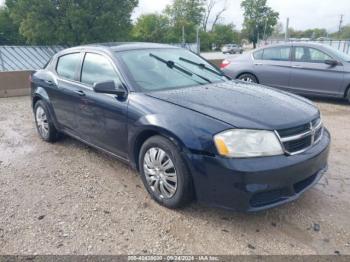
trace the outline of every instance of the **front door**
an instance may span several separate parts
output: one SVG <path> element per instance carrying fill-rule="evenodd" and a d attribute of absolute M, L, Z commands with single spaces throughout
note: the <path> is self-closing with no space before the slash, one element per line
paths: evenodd
<path fill-rule="evenodd" d="M 332 95 L 336 96 L 340 94 L 344 76 L 344 70 L 342 65 L 332 66 L 325 63 L 326 60 L 334 60 L 334 58 L 319 49 L 301 46 L 296 46 L 294 49 L 294 59 L 292 63 L 290 87 L 294 92 L 306 94 L 327 95 Z"/>
<path fill-rule="evenodd" d="M 97 146 L 121 157 L 127 158 L 127 119 L 128 99 L 118 99 L 115 95 L 101 94 L 95 93 L 92 88 L 94 83 L 109 81 L 113 81 L 117 84 L 121 83 L 120 78 L 110 59 L 104 55 L 92 53 L 86 53 L 82 67 L 81 74 L 81 78 L 82 90 L 84 94 L 81 98 L 78 108 L 77 117 L 77 122 L 79 135 L 85 140 Z"/>

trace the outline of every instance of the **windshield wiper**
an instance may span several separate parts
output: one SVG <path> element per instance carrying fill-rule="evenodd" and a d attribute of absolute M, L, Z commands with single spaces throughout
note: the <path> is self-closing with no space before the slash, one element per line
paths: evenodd
<path fill-rule="evenodd" d="M 198 63 L 191 60 L 186 59 L 186 58 L 181 57 L 179 58 L 180 60 L 193 65 L 198 66 L 198 67 L 214 74 L 221 77 L 225 77 L 229 79 L 232 79 L 230 78 L 224 74 L 220 73 L 215 70 L 212 69 L 208 67 L 204 64 L 202 63 Z"/>
<path fill-rule="evenodd" d="M 150 52 L 150 56 L 165 64 L 170 68 L 172 69 L 174 68 L 183 73 L 187 75 L 193 77 L 191 76 L 195 75 L 200 78 L 204 80 L 209 83 L 213 83 L 210 80 L 205 77 L 191 71 L 182 67 L 177 65 L 174 61 L 168 60 L 166 60 L 158 56 L 151 53 Z"/>

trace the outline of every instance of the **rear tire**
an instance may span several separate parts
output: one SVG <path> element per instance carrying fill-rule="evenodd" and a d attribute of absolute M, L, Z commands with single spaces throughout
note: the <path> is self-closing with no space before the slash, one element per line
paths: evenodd
<path fill-rule="evenodd" d="M 258 79 L 252 74 L 247 73 L 240 75 L 238 78 L 239 80 L 250 83 L 258 83 Z"/>
<path fill-rule="evenodd" d="M 57 141 L 59 139 L 60 135 L 53 123 L 45 102 L 41 100 L 35 103 L 34 110 L 35 121 L 38 133 L 41 138 L 42 139 L 47 142 L 53 143 Z"/>
<path fill-rule="evenodd" d="M 346 98 L 349 103 L 350 103 L 350 86 L 349 89 L 348 89 Z"/>
<path fill-rule="evenodd" d="M 179 148 L 169 140 L 161 136 L 154 136 L 149 139 L 142 145 L 139 156 L 139 167 L 142 180 L 144 185 L 148 192 L 155 201 L 164 206 L 171 209 L 175 209 L 183 207 L 190 203 L 193 199 L 192 179 L 188 169 L 180 154 Z"/>

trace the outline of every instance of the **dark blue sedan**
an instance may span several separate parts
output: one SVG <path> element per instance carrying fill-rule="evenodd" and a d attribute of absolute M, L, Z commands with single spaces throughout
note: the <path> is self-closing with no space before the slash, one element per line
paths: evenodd
<path fill-rule="evenodd" d="M 36 71 L 31 77 L 32 101 L 37 128 L 42 140 L 54 142 L 65 134 L 112 155 L 137 169 L 149 194 L 159 203 L 169 208 L 180 208 L 195 199 L 212 206 L 244 211 L 256 211 L 276 206 L 294 200 L 318 181 L 327 169 L 330 140 L 330 135 L 323 125 L 319 111 L 310 101 L 298 96 L 255 84 L 231 80 L 215 67 L 200 57 L 183 49 L 165 45 L 134 43 L 125 44 L 93 45 L 70 48 L 55 55 L 43 70 Z"/>

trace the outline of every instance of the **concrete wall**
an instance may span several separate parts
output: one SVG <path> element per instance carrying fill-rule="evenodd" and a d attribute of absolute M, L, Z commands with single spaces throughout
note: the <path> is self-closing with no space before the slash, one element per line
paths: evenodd
<path fill-rule="evenodd" d="M 30 94 L 30 88 L 28 79 L 31 72 L 32 71 L 17 71 L 15 72 L 0 72 L 0 98 L 5 97 L 21 96 L 25 96 Z"/>

